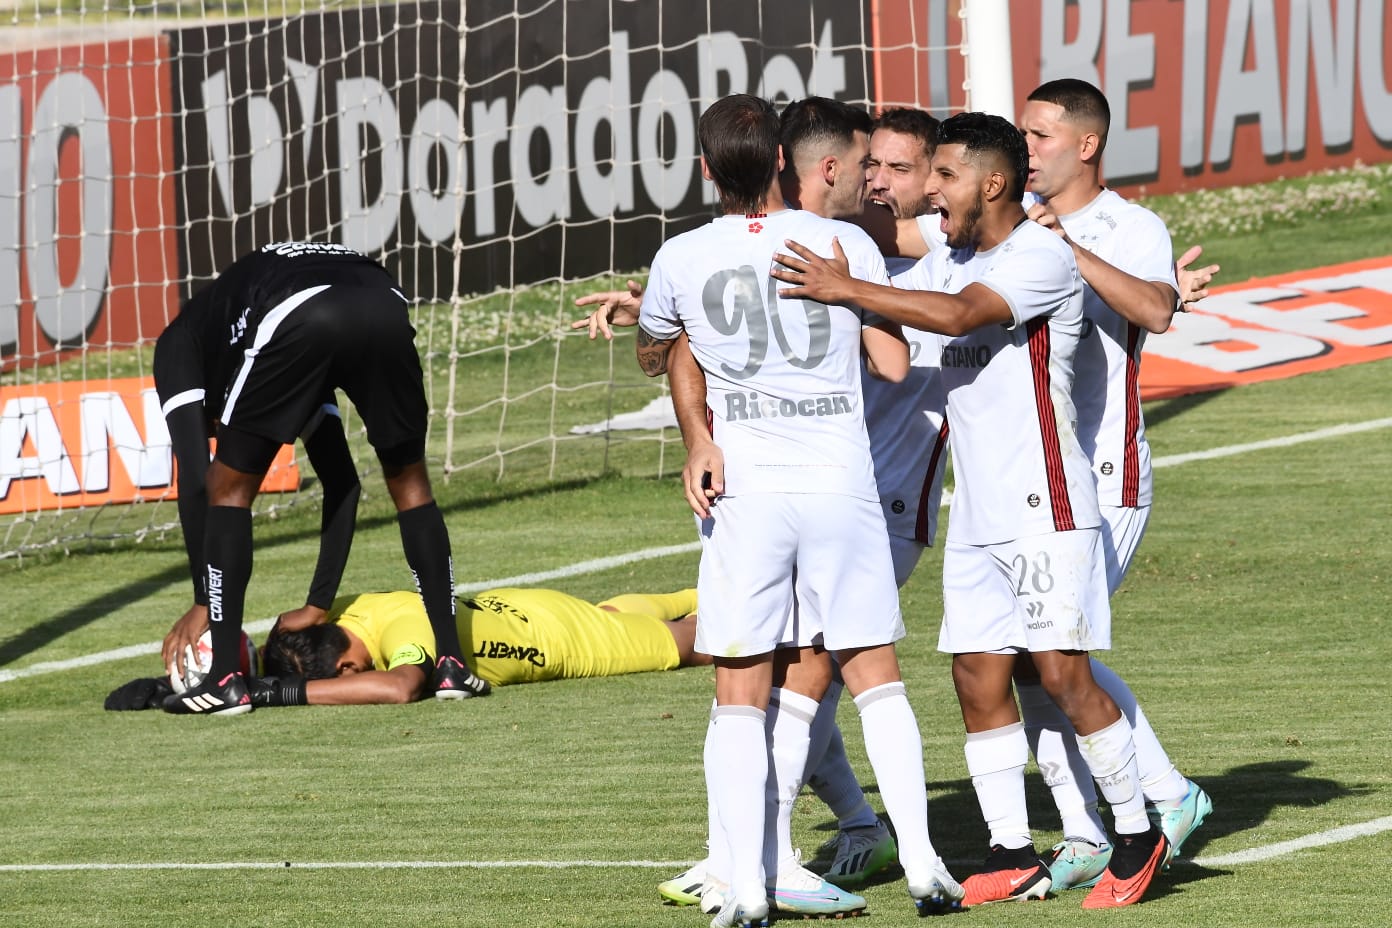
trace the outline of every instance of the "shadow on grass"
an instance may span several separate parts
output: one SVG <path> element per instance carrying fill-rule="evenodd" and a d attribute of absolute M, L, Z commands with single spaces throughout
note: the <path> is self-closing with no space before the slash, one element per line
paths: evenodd
<path fill-rule="evenodd" d="M 1147 407 L 1144 414 L 1146 426 L 1153 426 L 1186 413 L 1220 396 L 1230 387 L 1216 385 L 1201 392 L 1184 395 L 1161 401 Z"/>
<path fill-rule="evenodd" d="M 1259 827 L 1279 808 L 1320 806 L 1367 791 L 1365 787 L 1349 786 L 1332 779 L 1306 775 L 1313 762 L 1305 760 L 1278 760 L 1241 765 L 1218 775 L 1195 778 L 1214 800 L 1214 811 L 1183 845 L 1181 862 L 1156 880 L 1146 899 L 1163 896 L 1191 883 L 1232 873 L 1227 869 L 1190 863 L 1210 842 Z M 959 880 L 977 871 L 987 852 L 988 835 L 970 779 L 929 782 L 929 820 L 934 845 Z M 1027 778 L 1027 796 L 1034 828 L 1056 830 L 1059 822 L 1049 793 L 1036 774 Z M 894 867 L 869 880 L 871 885 L 896 881 L 903 875 Z M 836 820 L 827 818 L 813 829 L 831 839 L 836 833 Z M 813 814 L 825 819 L 823 807 L 814 799 Z M 878 788 L 872 784 L 864 788 L 868 797 L 878 796 Z M 1103 809 L 1103 819 L 1111 826 L 1110 815 Z M 882 805 L 872 797 L 871 806 Z M 1037 848 L 1046 856 L 1049 848 Z M 818 862 L 830 862 L 825 855 Z"/>
<path fill-rule="evenodd" d="M 176 554 L 172 549 L 169 557 L 178 559 L 176 563 L 106 590 L 63 612 L 29 627 L 0 643 L 0 667 L 7 666 L 67 635 L 122 609 L 158 593 L 172 585 L 188 583 L 189 574 L 181 547 Z M 588 479 L 577 479 L 501 492 L 472 494 L 466 497 L 450 499 L 454 494 L 446 490 L 437 501 L 445 515 L 483 509 L 496 505 L 586 487 L 611 478 L 602 476 Z M 279 530 L 259 520 L 253 528 L 257 536 L 255 550 L 259 556 L 285 546 L 318 541 L 318 526 L 296 530 Z M 382 511 L 360 516 L 355 527 L 358 531 L 383 528 L 396 522 L 395 512 Z"/>

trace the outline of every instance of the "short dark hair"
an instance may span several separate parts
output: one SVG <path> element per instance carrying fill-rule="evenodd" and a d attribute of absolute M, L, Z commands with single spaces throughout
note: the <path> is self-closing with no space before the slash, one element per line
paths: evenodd
<path fill-rule="evenodd" d="M 264 674 L 268 676 L 298 676 L 307 679 L 322 679 L 336 677 L 338 673 L 338 662 L 350 645 L 347 633 L 336 624 L 329 623 L 310 626 L 302 630 L 272 635 L 267 639 L 262 658 Z"/>
<path fill-rule="evenodd" d="M 788 104 L 782 111 L 780 135 L 785 157 L 790 160 L 805 146 L 820 143 L 833 143 L 842 150 L 852 145 L 856 131 L 868 134 L 872 131 L 873 122 L 867 110 L 841 101 L 813 95 Z"/>
<path fill-rule="evenodd" d="M 1099 133 L 1099 153 L 1104 149 L 1110 124 L 1110 108 L 1105 96 L 1099 89 L 1087 81 L 1071 78 L 1066 78 L 1045 82 L 1028 95 L 1027 100 L 1053 104 L 1061 107 L 1066 119 L 1072 122 L 1090 124 Z"/>
<path fill-rule="evenodd" d="M 964 146 L 966 159 L 973 162 L 983 155 L 993 157 L 1001 162 L 1007 179 L 1007 194 L 1014 202 L 1021 202 L 1028 177 L 1028 148 L 1023 136 L 1015 126 L 1000 116 L 979 112 L 964 112 L 950 117 L 938 125 L 937 146 L 960 145 Z"/>
<path fill-rule="evenodd" d="M 732 94 L 713 103 L 700 117 L 698 131 L 703 155 L 720 197 L 722 208 L 728 213 L 756 213 L 762 211 L 766 194 L 777 172 L 779 143 L 779 118 L 772 104 L 767 100 L 748 94 Z"/>
<path fill-rule="evenodd" d="M 931 155 L 937 143 L 939 120 L 924 110 L 908 107 L 895 107 L 880 112 L 873 124 L 873 130 L 885 130 L 917 138 L 921 141 L 926 154 Z"/>

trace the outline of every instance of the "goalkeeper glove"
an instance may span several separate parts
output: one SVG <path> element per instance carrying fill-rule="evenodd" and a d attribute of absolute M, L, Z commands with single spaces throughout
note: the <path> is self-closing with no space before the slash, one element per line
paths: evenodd
<path fill-rule="evenodd" d="M 307 705 L 306 682 L 304 678 L 295 676 L 269 677 L 248 678 L 247 686 L 253 706 L 263 708 L 302 705 Z"/>
<path fill-rule="evenodd" d="M 141 678 L 129 681 L 111 692 L 105 699 L 104 709 L 114 711 L 130 711 L 162 708 L 164 698 L 174 693 L 168 678 Z"/>

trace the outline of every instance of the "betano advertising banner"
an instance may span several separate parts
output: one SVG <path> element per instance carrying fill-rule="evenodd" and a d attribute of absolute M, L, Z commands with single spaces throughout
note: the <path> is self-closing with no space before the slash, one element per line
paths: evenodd
<path fill-rule="evenodd" d="M 0 388 L 0 515 L 177 497 L 176 475 L 170 439 L 151 378 L 120 378 Z M 283 446 L 261 488 L 275 492 L 297 490 L 299 477 L 291 446 Z"/>
<path fill-rule="evenodd" d="M 1010 40 L 1015 106 L 1045 80 L 1066 77 L 1086 79 L 1104 90 L 1112 110 L 1112 125 L 1103 166 L 1109 183 L 1129 195 L 1248 184 L 1392 157 L 1392 4 L 1384 0 L 1009 0 Z M 914 101 L 935 109 L 961 105 L 965 63 L 956 47 L 961 43 L 960 0 L 877 0 L 875 23 L 879 100 Z M 937 46 L 925 54 L 906 45 L 908 36 L 918 45 Z"/>
<path fill-rule="evenodd" d="M 177 244 L 172 235 L 174 182 L 168 116 L 170 102 L 166 44 L 160 37 L 0 54 L 0 371 L 17 355 L 40 362 L 56 360 L 60 349 L 131 346 L 160 333 L 173 304 L 178 271 Z"/>
<path fill-rule="evenodd" d="M 1252 280 L 1243 284 L 1220 287 L 1188 313 L 1175 315 L 1170 331 L 1146 340 L 1141 378 L 1142 396 L 1148 400 L 1230 387 L 1392 357 L 1392 256 Z"/>

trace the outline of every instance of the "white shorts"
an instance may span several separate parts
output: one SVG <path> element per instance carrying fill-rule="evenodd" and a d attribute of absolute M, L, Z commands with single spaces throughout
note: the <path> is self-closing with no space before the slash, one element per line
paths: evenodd
<path fill-rule="evenodd" d="M 891 535 L 889 540 L 896 585 L 901 588 L 908 582 L 927 545 L 914 538 Z"/>
<path fill-rule="evenodd" d="M 944 549 L 944 616 L 938 648 L 947 653 L 1066 650 L 1075 652 L 1110 648 L 1110 615 L 1100 529 L 1091 528 L 1043 535 L 997 544 L 979 546 L 948 542 Z"/>
<path fill-rule="evenodd" d="M 1109 594 L 1114 594 L 1123 582 L 1146 530 L 1151 509 L 1148 505 L 1141 507 L 1125 507 L 1101 506 L 1103 546 L 1106 562 L 1106 570 Z"/>
<path fill-rule="evenodd" d="M 744 657 L 770 652 L 781 642 L 820 643 L 832 651 L 893 643 L 904 635 L 883 516 L 878 502 L 836 494 L 792 494 L 770 493 L 722 497 L 701 526 L 702 553 L 698 583 L 697 651 L 719 657 Z"/>

